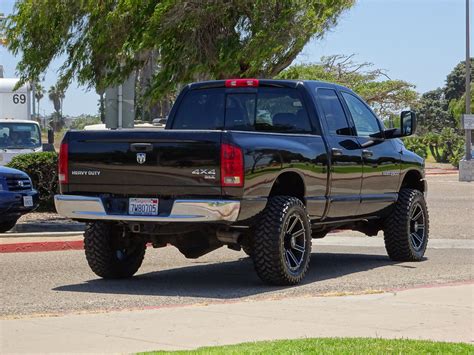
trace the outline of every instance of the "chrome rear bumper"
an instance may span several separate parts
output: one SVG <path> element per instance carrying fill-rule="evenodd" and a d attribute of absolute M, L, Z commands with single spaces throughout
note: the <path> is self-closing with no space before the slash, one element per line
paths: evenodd
<path fill-rule="evenodd" d="M 170 214 L 166 216 L 138 216 L 125 214 L 121 215 L 112 214 L 108 214 L 105 209 L 101 199 L 97 197 L 70 195 L 55 195 L 55 204 L 57 212 L 62 216 L 74 219 L 99 220 L 131 221 L 140 222 L 191 222 L 236 221 L 238 217 L 240 209 L 240 202 L 233 200 L 175 200 Z"/>

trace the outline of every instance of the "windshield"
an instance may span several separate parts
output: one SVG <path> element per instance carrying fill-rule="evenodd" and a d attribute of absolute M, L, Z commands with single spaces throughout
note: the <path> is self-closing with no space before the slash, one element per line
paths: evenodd
<path fill-rule="evenodd" d="M 38 125 L 31 123 L 20 123 L 10 122 L 6 123 L 2 122 L 0 124 L 0 149 L 30 149 L 37 148 L 41 146 L 41 140 L 40 131 Z"/>

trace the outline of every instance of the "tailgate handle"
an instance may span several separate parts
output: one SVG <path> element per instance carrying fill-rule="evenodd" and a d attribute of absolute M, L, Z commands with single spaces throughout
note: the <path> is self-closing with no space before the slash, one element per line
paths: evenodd
<path fill-rule="evenodd" d="M 132 153 L 133 152 L 149 152 L 153 150 L 153 145 L 149 143 L 133 143 L 130 145 Z"/>

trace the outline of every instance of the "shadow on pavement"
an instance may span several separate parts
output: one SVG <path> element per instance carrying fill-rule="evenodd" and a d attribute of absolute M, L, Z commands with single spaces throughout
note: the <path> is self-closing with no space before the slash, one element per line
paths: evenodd
<path fill-rule="evenodd" d="M 57 291 L 78 292 L 85 293 L 141 295 L 158 296 L 199 297 L 221 299 L 231 299 L 261 294 L 285 288 L 265 285 L 258 278 L 253 268 L 253 264 L 250 258 L 243 258 L 236 261 L 183 267 L 137 275 L 129 280 L 112 280 L 96 279 L 77 284 L 65 285 L 53 289 Z M 301 286 L 311 283 L 336 278 L 385 266 L 397 264 L 384 255 L 356 254 L 322 253 L 313 253 L 311 257 L 310 268 Z"/>

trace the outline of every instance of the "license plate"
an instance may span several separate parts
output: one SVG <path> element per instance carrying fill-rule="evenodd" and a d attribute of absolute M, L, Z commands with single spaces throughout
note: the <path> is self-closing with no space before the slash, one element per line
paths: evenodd
<path fill-rule="evenodd" d="M 33 197 L 31 196 L 23 196 L 23 205 L 26 207 L 33 207 Z"/>
<path fill-rule="evenodd" d="M 129 215 L 158 215 L 158 198 L 129 198 Z"/>

